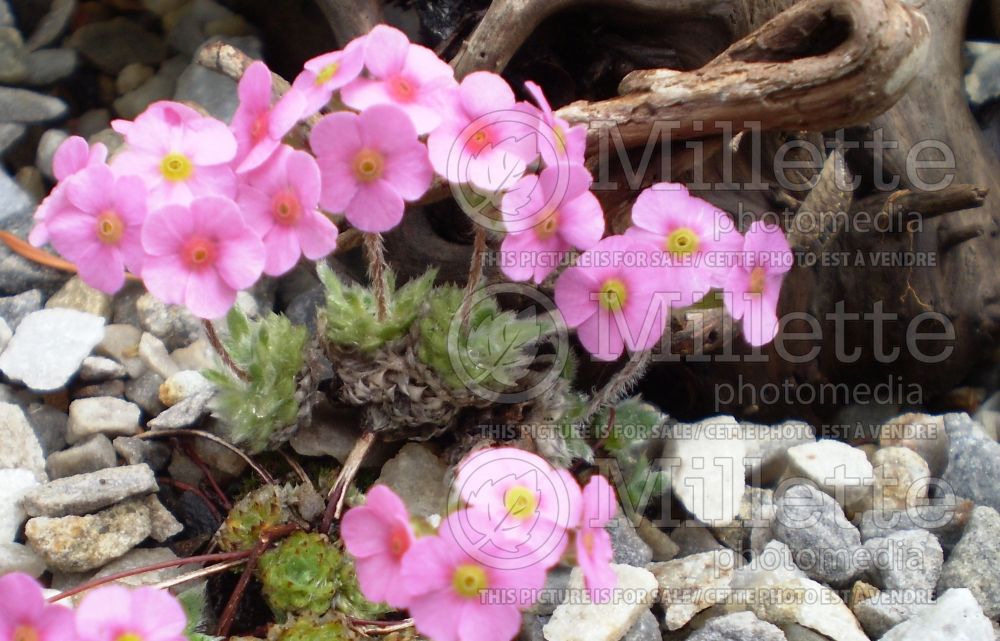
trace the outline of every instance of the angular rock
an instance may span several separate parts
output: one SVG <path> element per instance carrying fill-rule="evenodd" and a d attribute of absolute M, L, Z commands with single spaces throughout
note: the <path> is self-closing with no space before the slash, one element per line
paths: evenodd
<path fill-rule="evenodd" d="M 862 540 L 886 536 L 893 532 L 916 529 L 924 529 L 934 534 L 939 540 L 944 550 L 951 550 L 960 539 L 974 507 L 973 502 L 966 500 L 960 500 L 953 496 L 947 496 L 943 499 L 933 503 L 904 510 L 881 511 L 877 510 L 866 511 L 862 514 L 859 528 L 862 535 Z"/>
<path fill-rule="evenodd" d="M 191 370 L 181 370 L 166 379 L 159 389 L 159 397 L 161 402 L 169 408 L 195 395 L 207 392 L 212 393 L 216 387 L 211 383 L 199 372 Z"/>
<path fill-rule="evenodd" d="M 944 419 L 950 442 L 948 467 L 943 477 L 956 495 L 973 501 L 978 505 L 986 505 L 1000 511 L 1000 444 L 985 437 L 978 425 L 974 423 L 968 415 L 964 414 L 945 414 Z"/>
<path fill-rule="evenodd" d="M 199 339 L 185 347 L 177 349 L 170 353 L 170 357 L 177 365 L 181 370 L 191 370 L 200 371 L 206 369 L 213 369 L 219 366 L 218 358 L 210 344 L 207 340 Z"/>
<path fill-rule="evenodd" d="M 67 441 L 72 444 L 99 433 L 109 436 L 130 436 L 139 433 L 140 408 L 136 405 L 118 398 L 103 397 L 74 400 L 69 406 L 69 421 L 67 427 Z"/>
<path fill-rule="evenodd" d="M 943 416 L 914 413 L 909 413 L 896 418 L 882 426 L 879 437 L 880 447 L 897 446 L 905 447 L 914 451 L 924 459 L 935 477 L 940 477 L 947 467 L 948 461 L 949 438 L 946 430 Z"/>
<path fill-rule="evenodd" d="M 915 616 L 891 629 L 881 637 L 881 641 L 913 641 L 917 639 L 921 641 L 991 641 L 994 637 L 993 627 L 970 591 L 962 588 L 945 591 L 933 606 L 925 609 Z"/>
<path fill-rule="evenodd" d="M 673 492 L 687 510 L 703 523 L 715 526 L 724 526 L 732 523 L 736 517 L 744 490 L 744 463 L 747 453 L 746 443 L 738 437 L 744 430 L 732 416 L 710 417 L 694 425 L 676 425 L 671 428 L 673 435 L 665 440 L 663 467 L 670 470 Z"/>
<path fill-rule="evenodd" d="M 857 576 L 862 569 L 857 566 L 858 552 L 861 544 L 860 533 L 846 518 L 842 509 L 831 496 L 810 485 L 798 484 L 787 488 L 785 492 L 776 499 L 775 519 L 772 525 L 772 532 L 777 540 L 787 544 L 795 556 L 797 565 L 810 577 L 819 581 L 836 585 L 846 585 Z"/>
<path fill-rule="evenodd" d="M 164 381 L 162 377 L 150 371 L 146 371 L 136 378 L 127 382 L 125 388 L 125 398 L 139 406 L 147 417 L 155 417 L 165 409 L 159 398 L 159 389 Z"/>
<path fill-rule="evenodd" d="M 792 447 L 803 444 L 815 442 L 814 430 L 806 423 L 795 421 L 788 421 L 777 425 L 744 424 L 742 437 L 746 444 L 746 476 L 751 485 L 759 486 L 770 482 L 780 477 L 787 466 L 787 451 Z"/>
<path fill-rule="evenodd" d="M 864 547 L 871 557 L 871 566 L 870 573 L 878 578 L 877 585 L 887 591 L 897 590 L 926 595 L 926 601 L 931 600 L 941 572 L 944 558 L 942 547 L 935 536 L 924 530 L 911 530 L 893 533 L 886 537 L 870 539 L 864 543 Z"/>
<path fill-rule="evenodd" d="M 677 555 L 679 551 L 679 546 L 672 540 L 666 532 L 655 525 L 648 520 L 643 518 L 636 529 L 638 535 L 650 548 L 652 554 L 651 561 L 668 561 L 674 559 Z"/>
<path fill-rule="evenodd" d="M 179 371 L 177 365 L 172 361 L 166 348 L 161 340 L 147 332 L 142 334 L 138 346 L 138 355 L 149 370 L 166 379 Z"/>
<path fill-rule="evenodd" d="M 137 379 L 147 368 L 138 356 L 138 348 L 140 339 L 142 335 L 142 331 L 130 325 L 118 324 L 111 324 L 106 327 L 104 337 L 94 351 L 99 355 L 110 357 L 125 366 L 129 376 Z"/>
<path fill-rule="evenodd" d="M 39 49 L 56 41 L 67 27 L 77 8 L 77 0 L 53 0 L 47 13 L 39 22 L 27 42 L 27 48 L 31 50 Z"/>
<path fill-rule="evenodd" d="M 0 86 L 0 122 L 31 124 L 44 123 L 61 117 L 67 112 L 67 105 L 57 98 L 22 89 Z"/>
<path fill-rule="evenodd" d="M 736 519 L 732 525 L 721 528 L 712 528 L 712 532 L 723 545 L 739 552 L 749 549 L 759 551 L 771 538 L 771 526 L 774 520 L 776 511 L 772 490 L 755 487 L 747 487 L 740 504 L 739 512 Z"/>
<path fill-rule="evenodd" d="M 13 332 L 2 317 L 0 317 L 0 352 L 2 352 L 6 347 L 13 335 Z"/>
<path fill-rule="evenodd" d="M 45 468 L 45 462 L 42 449 L 34 432 L 28 422 L 22 409 L 16 405 L 5 403 L 0 403 L 0 470 L 7 469 L 24 469 L 30 471 L 38 481 L 43 482 L 48 480 Z"/>
<path fill-rule="evenodd" d="M 44 309 L 29 315 L 22 320 L 8 346 L 0 356 L 0 370 L 11 379 L 23 382 L 28 387 L 39 392 L 55 391 L 62 388 L 79 369 L 82 363 L 104 336 L 104 318 L 70 309 Z"/>
<path fill-rule="evenodd" d="M 124 18 L 116 18 L 109 21 L 93 22 L 81 27 L 66 41 L 67 45 L 77 49 L 81 54 L 106 73 L 114 75 L 128 64 L 134 62 L 155 65 L 166 58 L 166 45 L 160 37 L 145 30 L 136 23 Z"/>
<path fill-rule="evenodd" d="M 882 448 L 875 452 L 871 460 L 874 469 L 873 506 L 877 509 L 888 510 L 903 509 L 918 505 L 919 500 L 926 498 L 930 476 L 930 470 L 926 461 L 913 450 L 905 447 L 890 446 Z"/>
<path fill-rule="evenodd" d="M 715 539 L 710 530 L 700 523 L 694 520 L 688 520 L 683 522 L 670 534 L 670 538 L 677 548 L 677 556 L 682 557 L 723 548 L 724 546 Z"/>
<path fill-rule="evenodd" d="M 543 628 L 544 637 L 549 641 L 615 641 L 622 638 L 654 602 L 657 592 L 657 580 L 648 570 L 626 565 L 611 565 L 617 576 L 616 587 L 605 603 L 591 603 L 585 594 L 582 570 L 578 567 L 573 569 L 569 585 L 570 593 L 579 596 L 557 607 L 548 623 Z"/>
<path fill-rule="evenodd" d="M 0 297 L 0 316 L 6 320 L 11 330 L 16 330 L 22 319 L 32 313 L 42 309 L 43 295 L 40 290 L 34 289 L 12 296 Z"/>
<path fill-rule="evenodd" d="M 46 570 L 45 562 L 28 546 L 22 544 L 4 542 L 0 541 L 0 576 L 15 572 L 22 572 L 36 578 L 41 576 Z"/>
<path fill-rule="evenodd" d="M 13 542 L 27 517 L 22 505 L 23 496 L 39 484 L 32 471 L 21 469 L 0 469 L 0 543 Z"/>
<path fill-rule="evenodd" d="M 17 29 L 9 27 L 0 27 L 0 82 L 13 84 L 21 82 L 27 73 L 27 68 L 24 60 L 25 54 L 22 37 Z"/>
<path fill-rule="evenodd" d="M 658 620 L 651 610 L 645 610 L 629 630 L 622 639 L 622 641 L 662 641 L 662 637 Z"/>
<path fill-rule="evenodd" d="M 446 514 L 449 495 L 449 489 L 445 479 L 447 468 L 426 445 L 411 442 L 403 446 L 397 455 L 385 464 L 376 483 L 384 484 L 398 494 L 408 508 L 412 516 L 423 517 Z"/>
<path fill-rule="evenodd" d="M 33 489 L 26 494 L 23 500 L 23 507 L 30 516 L 56 517 L 88 514 L 130 498 L 147 495 L 158 490 L 158 485 L 151 468 L 144 464 L 105 469 L 55 480 Z"/>
<path fill-rule="evenodd" d="M 322 400 L 315 408 L 312 423 L 295 431 L 288 443 L 299 456 L 316 457 L 329 456 L 343 463 L 357 440 L 361 435 L 361 414 L 355 408 L 341 407 L 334 407 Z M 376 442 L 362 464 L 362 468 L 380 467 L 387 461 L 392 451 L 387 443 Z"/>
<path fill-rule="evenodd" d="M 148 427 L 155 430 L 185 428 L 196 424 L 209 413 L 209 404 L 215 392 L 210 390 L 196 393 L 173 406 L 163 411 L 147 423 Z"/>
<path fill-rule="evenodd" d="M 102 382 L 125 377 L 127 372 L 124 366 L 112 359 L 98 356 L 89 356 L 82 362 L 79 374 L 80 381 L 91 383 L 96 382 Z"/>
<path fill-rule="evenodd" d="M 66 446 L 66 429 L 68 421 L 68 415 L 52 406 L 42 403 L 33 402 L 29 405 L 25 414 L 41 446 L 43 453 L 48 454 L 58 452 Z"/>
<path fill-rule="evenodd" d="M 49 309 L 56 308 L 74 309 L 78 311 L 85 312 L 109 320 L 111 316 L 111 296 L 89 286 L 78 277 L 73 277 L 57 292 L 47 301 L 45 307 Z"/>
<path fill-rule="evenodd" d="M 868 636 L 873 639 L 877 639 L 883 636 L 888 630 L 911 618 L 931 606 L 931 602 L 918 602 L 913 596 L 903 592 L 882 592 L 852 605 L 852 610 Z"/>
<path fill-rule="evenodd" d="M 25 530 L 28 543 L 36 553 L 43 558 L 50 569 L 66 572 L 82 572 L 98 568 L 123 555 L 147 538 L 151 531 L 148 508 L 142 499 L 124 502 L 96 514 L 87 516 L 37 517 L 29 520 Z"/>
<path fill-rule="evenodd" d="M 75 72 L 78 64 L 78 56 L 76 50 L 60 48 L 58 49 L 45 49 L 29 53 L 25 58 L 27 70 L 23 83 L 34 86 L 48 86 L 67 78 Z M 46 173 L 46 177 L 51 177 Z"/>
<path fill-rule="evenodd" d="M 92 578 L 98 579 L 139 568 L 177 560 L 177 556 L 169 549 L 164 546 L 154 548 L 138 548 L 134 549 L 100 569 Z M 134 575 L 115 581 L 114 583 L 134 588 L 153 585 L 180 575 L 184 572 L 194 568 L 179 566 Z"/>
<path fill-rule="evenodd" d="M 637 533 L 636 529 L 628 518 L 620 513 L 605 525 L 610 534 L 613 551 L 613 562 L 617 563 L 643 567 L 652 560 L 652 550 Z"/>
<path fill-rule="evenodd" d="M 97 384 L 80 387 L 74 390 L 71 395 L 72 399 L 99 397 L 120 397 L 124 396 L 125 390 L 125 383 L 121 380 L 113 380 Z"/>
<path fill-rule="evenodd" d="M 50 454 L 47 459 L 47 471 L 51 479 L 59 479 L 94 472 L 115 466 L 117 461 L 115 451 L 110 440 L 104 434 L 98 434 L 71 448 Z"/>
<path fill-rule="evenodd" d="M 149 465 L 155 471 L 160 471 L 166 466 L 170 459 L 171 451 L 169 447 L 163 444 L 148 440 L 131 437 L 116 437 L 112 444 L 115 450 L 124 460 L 128 465 L 136 465 L 142 463 Z"/>
<path fill-rule="evenodd" d="M 942 570 L 937 586 L 939 593 L 950 588 L 968 588 L 979 603 L 986 616 L 995 619 L 1000 616 L 1000 514 L 995 510 L 986 506 L 978 506 L 973 511 L 969 522 L 961 539 L 952 551 Z"/>
<path fill-rule="evenodd" d="M 795 446 L 788 450 L 789 464 L 783 477 L 784 480 L 803 479 L 811 482 L 818 488 L 831 496 L 845 509 L 851 509 L 851 506 L 871 496 L 873 481 L 873 469 L 864 452 L 844 443 L 829 439 L 824 439 L 816 442 Z"/>
<path fill-rule="evenodd" d="M 736 554 L 731 550 L 726 549 L 697 554 L 661 563 L 650 563 L 647 567 L 656 578 L 659 585 L 659 600 L 665 611 L 665 623 L 669 631 L 677 630 L 684 626 L 699 612 L 724 600 L 726 592 L 737 564 Z"/>
<path fill-rule="evenodd" d="M 149 510 L 150 524 L 151 526 L 150 537 L 156 541 L 162 543 L 183 531 L 184 527 L 174 516 L 171 512 L 164 507 L 157 496 L 151 495 L 146 498 L 146 504 Z"/>
<path fill-rule="evenodd" d="M 148 293 L 139 297 L 136 303 L 136 307 L 142 329 L 161 339 L 169 351 L 187 346 L 202 336 L 204 330 L 201 321 L 193 315 L 182 306 L 164 304 Z"/>
<path fill-rule="evenodd" d="M 688 637 L 687 641 L 786 641 L 785 635 L 780 628 L 759 619 L 751 612 L 739 612 L 733 614 L 717 617 L 710 620 L 700 629 Z"/>

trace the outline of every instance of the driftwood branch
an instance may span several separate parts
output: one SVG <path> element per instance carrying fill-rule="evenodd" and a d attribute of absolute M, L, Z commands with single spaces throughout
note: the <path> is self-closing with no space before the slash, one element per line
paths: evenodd
<path fill-rule="evenodd" d="M 326 18 L 340 46 L 346 45 L 350 40 L 367 33 L 375 26 L 383 21 L 381 7 L 377 0 L 315 0 Z"/>
<path fill-rule="evenodd" d="M 646 142 L 657 126 L 668 125 L 662 132 L 674 140 L 722 133 L 724 128 L 747 129 L 754 120 L 761 129 L 826 130 L 867 122 L 890 107 L 900 98 L 925 59 L 929 40 L 929 26 L 920 12 L 898 0 L 806 0 L 779 14 L 755 32 L 730 46 L 725 52 L 703 68 L 688 73 L 664 69 L 631 72 L 620 84 L 621 97 L 593 103 L 575 102 L 559 110 L 558 115 L 573 123 L 590 124 L 589 141 L 592 147 L 609 134 L 620 138 L 627 147 Z"/>

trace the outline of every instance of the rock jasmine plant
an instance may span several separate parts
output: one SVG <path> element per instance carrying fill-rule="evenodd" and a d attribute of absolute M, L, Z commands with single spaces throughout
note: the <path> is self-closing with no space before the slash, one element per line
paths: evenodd
<path fill-rule="evenodd" d="M 238 502 L 215 539 L 230 554 L 251 554 L 282 526 L 300 529 L 262 552 L 255 572 L 278 621 L 271 633 L 277 639 L 346 639 L 394 610 L 408 612 L 418 633 L 434 641 L 511 641 L 556 564 L 581 567 L 589 599 L 608 600 L 616 580 L 606 525 L 617 513 L 616 490 L 602 476 L 564 470 L 569 461 L 593 456 L 581 432 L 621 397 L 622 380 L 592 398 L 571 390 L 571 365 L 538 393 L 516 396 L 539 382 L 561 327 L 573 329 L 583 349 L 598 361 L 648 354 L 658 346 L 671 315 L 718 291 L 750 344 L 763 345 L 776 336 L 779 289 L 793 257 L 779 229 L 756 222 L 743 237 L 726 215 L 674 184 L 658 183 L 637 196 L 628 231 L 610 235 L 585 159 L 586 131 L 555 116 L 540 86 L 511 87 L 500 75 L 477 71 L 458 82 L 450 66 L 396 29 L 382 25 L 343 48 L 311 59 L 286 93 L 275 100 L 271 72 L 262 61 L 248 65 L 239 84 L 240 105 L 230 124 L 176 101 L 156 102 L 132 121 L 113 122 L 125 145 L 109 157 L 107 149 L 71 136 L 56 152 L 53 165 L 58 184 L 38 209 L 31 243 L 50 246 L 76 265 L 84 283 L 113 294 L 133 277 L 164 303 L 183 305 L 206 322 L 223 364 L 206 374 L 217 388 L 213 409 L 231 441 L 255 453 L 278 447 L 309 419 L 319 395 L 361 412 L 365 432 L 330 492 L 329 507 L 321 523 L 291 508 L 291 489 L 266 485 Z M 455 476 L 453 509 L 436 520 L 414 520 L 397 494 L 377 485 L 333 527 L 364 451 L 374 439 L 425 439 L 465 425 L 505 422 L 512 404 L 524 421 L 553 424 L 565 442 L 537 455 L 514 447 L 479 448 L 461 459 Z M 184 609 L 167 591 L 113 587 L 92 591 L 75 610 L 44 604 L 39 585 L 26 576 L 0 578 L 0 638 L 15 641 L 171 641 L 208 638 L 186 627 Z M 468 283 L 438 283 L 433 267 L 422 277 L 399 284 L 387 264 L 381 235 L 398 227 L 410 206 L 446 184 L 463 187 L 465 210 L 497 224 L 478 228 Z M 234 307 L 238 292 L 287 273 L 303 259 L 314 261 L 327 296 L 314 337 L 276 313 L 252 320 Z M 532 318 L 480 286 L 502 276 L 555 297 L 555 308 Z M 324 262 L 350 230 L 367 250 L 369 284 L 349 283 Z M 623 462 L 630 477 L 618 495 L 632 495 L 648 464 L 640 445 L 610 433 L 602 446 Z M 498 273 L 483 274 L 489 242 L 501 258 Z M 225 317 L 228 331 L 219 340 L 211 322 Z"/>

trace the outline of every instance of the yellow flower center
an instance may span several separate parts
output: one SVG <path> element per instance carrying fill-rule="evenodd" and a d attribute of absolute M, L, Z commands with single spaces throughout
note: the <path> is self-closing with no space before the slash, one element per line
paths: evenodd
<path fill-rule="evenodd" d="M 592 554 L 595 540 L 593 533 L 588 531 L 582 535 L 582 544 L 584 548 L 588 554 Z"/>
<path fill-rule="evenodd" d="M 374 150 L 366 149 L 359 152 L 354 160 L 354 173 L 357 180 L 364 183 L 371 182 L 381 177 L 383 170 L 384 160 L 381 154 Z"/>
<path fill-rule="evenodd" d="M 275 221 L 283 225 L 290 226 L 295 224 L 298 220 L 301 214 L 301 206 L 297 197 L 291 190 L 284 190 L 276 195 L 272 204 L 272 210 Z"/>
<path fill-rule="evenodd" d="M 334 62 L 323 67 L 317 75 L 315 79 L 315 85 L 320 86 L 327 83 L 336 75 L 340 67 L 340 62 Z"/>
<path fill-rule="evenodd" d="M 190 160 L 184 155 L 180 153 L 173 152 L 165 156 L 161 163 L 160 169 L 162 174 L 167 180 L 175 182 L 187 180 L 193 173 L 194 167 Z"/>
<path fill-rule="evenodd" d="M 104 244 L 113 245 L 117 244 L 121 238 L 124 232 L 124 225 L 118 213 L 112 210 L 108 210 L 101 213 L 97 218 L 96 232 L 99 240 Z"/>
<path fill-rule="evenodd" d="M 480 592 L 488 587 L 488 580 L 485 572 L 479 565 L 471 564 L 462 564 L 457 567 L 453 576 L 453 587 L 458 594 L 463 597 L 470 598 L 478 596 Z"/>
<path fill-rule="evenodd" d="M 18 626 L 14 631 L 12 638 L 12 641 L 39 641 L 39 634 L 35 628 L 28 626 Z"/>
<path fill-rule="evenodd" d="M 115 641 L 144 641 L 140 635 L 133 633 L 125 633 L 116 637 Z"/>
<path fill-rule="evenodd" d="M 558 210 L 552 210 L 544 215 L 542 219 L 536 227 L 536 236 L 541 240 L 546 240 L 553 236 L 558 229 L 558 225 L 559 217 Z"/>
<path fill-rule="evenodd" d="M 522 520 L 526 519 L 534 515 L 537 509 L 538 505 L 536 494 L 531 490 L 523 486 L 514 486 L 507 490 L 504 496 L 504 502 L 507 512 L 517 519 Z"/>
<path fill-rule="evenodd" d="M 627 293 L 625 284 L 619 279 L 615 278 L 609 278 L 602 285 L 599 296 L 599 303 L 600 307 L 608 311 L 615 312 L 621 310 L 625 303 L 627 298 Z"/>
<path fill-rule="evenodd" d="M 182 253 L 183 258 L 188 267 L 192 269 L 198 270 L 206 268 L 210 266 L 214 263 L 216 252 L 216 246 L 213 241 L 205 238 L 195 237 L 189 241 L 185 246 Z"/>
<path fill-rule="evenodd" d="M 683 227 L 675 230 L 668 235 L 665 244 L 665 250 L 670 253 L 679 256 L 691 254 L 697 251 L 699 244 L 699 239 L 697 234 L 691 228 Z"/>
<path fill-rule="evenodd" d="M 750 273 L 748 289 L 750 293 L 757 294 L 762 294 L 765 288 L 766 280 L 766 275 L 763 268 L 758 266 L 753 268 Z"/>

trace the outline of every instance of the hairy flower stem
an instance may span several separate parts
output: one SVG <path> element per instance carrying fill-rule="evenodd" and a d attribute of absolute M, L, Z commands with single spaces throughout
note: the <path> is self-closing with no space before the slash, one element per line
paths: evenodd
<path fill-rule="evenodd" d="M 579 424 L 585 424 L 599 411 L 606 406 L 616 403 L 636 385 L 643 375 L 651 362 L 652 350 L 647 350 L 638 354 L 632 354 L 630 360 L 622 369 L 615 373 L 609 381 L 598 391 L 593 396 L 584 413 L 579 420 Z"/>
<path fill-rule="evenodd" d="M 242 560 L 250 556 L 251 551 L 238 551 L 236 552 L 218 553 L 175 559 L 128 570 L 89 581 L 53 596 L 47 600 L 51 603 L 56 602 L 79 594 L 103 585 L 141 574 L 169 568 L 198 563 Z"/>
<path fill-rule="evenodd" d="M 486 229 L 477 225 L 475 234 L 469 274 L 460 311 L 462 333 L 467 332 L 472 305 L 472 300 L 483 274 L 483 259 L 486 248 Z"/>
<path fill-rule="evenodd" d="M 388 313 L 387 290 L 386 275 L 388 267 L 385 257 L 383 239 L 380 233 L 366 233 L 364 237 L 364 245 L 368 260 L 368 273 L 372 288 L 377 304 L 377 320 L 384 321 Z"/>
<path fill-rule="evenodd" d="M 253 575 L 259 558 L 270 546 L 274 542 L 301 528 L 294 524 L 287 524 L 278 527 L 267 529 L 262 532 L 258 541 L 247 557 L 243 572 L 220 618 L 216 636 L 226 638 L 234 621 L 239 604 Z"/>
<path fill-rule="evenodd" d="M 347 491 L 355 477 L 365 456 L 375 442 L 375 434 L 371 432 L 364 432 L 355 443 L 344 464 L 328 495 L 327 506 L 320 527 L 320 533 L 328 534 L 333 521 L 340 518 Z"/>
<path fill-rule="evenodd" d="M 207 319 L 203 319 L 203 323 L 209 343 L 225 365 L 242 381 L 249 381 L 249 377 L 247 373 L 235 363 L 223 345 L 211 321 Z"/>

